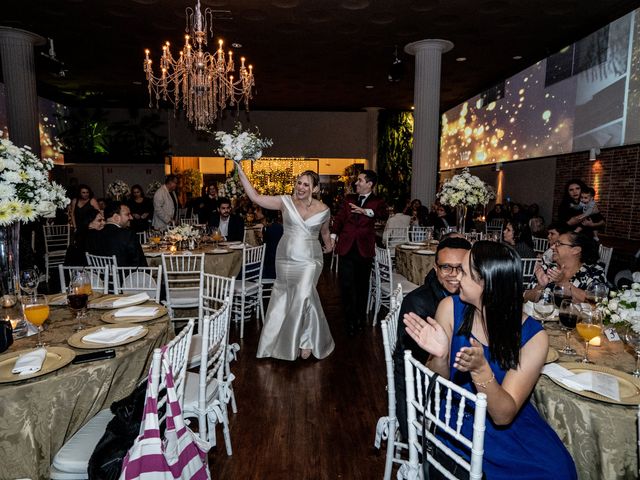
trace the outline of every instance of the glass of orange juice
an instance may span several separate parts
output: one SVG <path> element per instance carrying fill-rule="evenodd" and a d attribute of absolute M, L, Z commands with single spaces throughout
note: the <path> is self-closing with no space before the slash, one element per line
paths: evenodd
<path fill-rule="evenodd" d="M 27 297 L 22 297 L 22 308 L 25 319 L 34 325 L 38 327 L 38 341 L 36 347 L 44 347 L 45 345 L 41 340 L 40 333 L 42 324 L 49 318 L 50 309 L 45 295 L 38 294 Z"/>
<path fill-rule="evenodd" d="M 576 325 L 576 330 L 585 342 L 585 351 L 584 356 L 581 361 L 583 363 L 594 363 L 588 358 L 589 346 L 589 342 L 594 338 L 600 335 L 602 330 L 602 318 L 599 311 L 590 309 L 584 309 L 579 313 L 578 321 Z"/>

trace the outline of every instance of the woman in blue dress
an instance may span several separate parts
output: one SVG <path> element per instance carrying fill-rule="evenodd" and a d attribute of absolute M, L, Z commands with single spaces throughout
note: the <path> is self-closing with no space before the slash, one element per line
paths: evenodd
<path fill-rule="evenodd" d="M 554 431 L 540 416 L 529 400 L 546 359 L 549 343 L 547 334 L 537 321 L 522 314 L 523 293 L 521 259 L 512 248 L 495 242 L 478 241 L 466 255 L 458 272 L 460 295 L 446 298 L 439 304 L 435 320 L 431 318 L 424 320 L 412 313 L 406 314 L 404 320 L 409 335 L 423 348 L 431 354 L 428 364 L 429 368 L 472 392 L 481 392 L 487 394 L 487 416 L 484 446 L 483 471 L 487 479 L 576 479 L 577 475 L 572 458 Z"/>

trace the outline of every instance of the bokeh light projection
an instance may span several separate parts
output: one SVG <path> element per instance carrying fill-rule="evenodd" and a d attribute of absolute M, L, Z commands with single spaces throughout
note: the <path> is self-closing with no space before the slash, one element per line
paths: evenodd
<path fill-rule="evenodd" d="M 448 170 L 566 153 L 640 142 L 640 122 L 626 120 L 638 115 L 632 107 L 640 97 L 637 67 L 640 48 L 639 9 L 613 22 L 592 35 L 531 66 L 504 82 L 503 97 L 487 103 L 480 94 L 443 114 L 440 144 L 440 170 Z M 602 50 L 592 53 L 588 49 L 597 47 Z"/>
<path fill-rule="evenodd" d="M 57 137 L 59 130 L 58 119 L 67 115 L 67 107 L 61 104 L 50 101 L 38 96 L 38 104 L 40 116 L 39 127 L 40 136 L 41 154 L 43 158 L 50 158 L 57 164 L 63 163 L 64 157 L 61 144 Z M 4 137 L 9 137 L 6 107 L 5 88 L 4 84 L 0 82 L 0 128 Z"/>

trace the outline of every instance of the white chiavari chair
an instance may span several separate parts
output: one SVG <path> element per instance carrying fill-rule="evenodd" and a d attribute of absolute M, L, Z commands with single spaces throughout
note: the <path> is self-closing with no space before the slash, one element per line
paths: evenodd
<path fill-rule="evenodd" d="M 179 219 L 180 225 L 187 225 L 194 226 L 194 227 L 199 224 L 199 220 L 198 217 L 192 217 L 188 218 L 181 218 Z"/>
<path fill-rule="evenodd" d="M 257 247 L 248 247 L 243 249 L 243 260 L 242 265 L 241 278 L 237 280 L 234 287 L 233 314 L 233 319 L 240 322 L 240 338 L 243 338 L 245 317 L 249 318 L 254 309 L 255 309 L 258 320 L 264 320 L 264 309 L 262 301 L 262 269 L 264 260 L 265 244 Z"/>
<path fill-rule="evenodd" d="M 411 226 L 408 232 L 408 242 L 419 243 L 425 242 L 433 238 L 433 227 Z"/>
<path fill-rule="evenodd" d="M 147 244 L 149 240 L 149 234 L 147 231 L 143 231 L 141 232 L 137 232 L 137 237 L 140 244 L 143 245 Z"/>
<path fill-rule="evenodd" d="M 109 287 L 109 291 L 115 294 L 117 293 L 117 282 L 113 274 L 113 267 L 117 267 L 117 260 L 115 255 L 109 256 L 102 256 L 85 253 L 87 261 L 89 266 L 104 267 L 108 268 L 111 278 Z"/>
<path fill-rule="evenodd" d="M 549 242 L 547 238 L 545 238 L 533 237 L 534 252 L 539 253 L 544 253 L 549 247 Z"/>
<path fill-rule="evenodd" d="M 70 225 L 43 225 L 45 252 L 45 271 L 48 280 L 50 273 L 50 269 L 64 263 L 66 252 L 70 244 Z"/>
<path fill-rule="evenodd" d="M 391 309 L 391 300 L 393 289 L 393 285 L 401 285 L 404 296 L 418 287 L 418 286 L 399 273 L 393 271 L 391 257 L 389 248 L 383 248 L 375 246 L 375 265 L 374 269 L 375 281 L 375 301 L 373 323 L 374 327 L 377 323 L 377 318 L 381 305 Z"/>
<path fill-rule="evenodd" d="M 604 271 L 605 279 L 607 275 L 612 257 L 613 247 L 608 247 L 601 245 L 599 247 L 599 260 L 604 266 Z"/>
<path fill-rule="evenodd" d="M 521 258 L 522 263 L 523 283 L 525 289 L 527 289 L 529 285 L 532 281 L 534 277 L 535 264 L 541 260 L 537 258 Z"/>
<path fill-rule="evenodd" d="M 383 230 L 383 237 L 382 241 L 384 246 L 390 250 L 391 256 L 392 258 L 395 257 L 395 246 L 407 243 L 409 240 L 409 227 L 399 227 L 397 228 L 394 227 Z"/>
<path fill-rule="evenodd" d="M 166 305 L 169 310 L 170 317 L 173 322 L 185 320 L 190 317 L 181 317 L 177 316 L 177 310 L 193 309 L 199 308 L 200 302 L 199 298 L 201 277 L 204 267 L 204 253 L 200 254 L 183 255 L 179 254 L 162 254 L 162 270 L 166 294 Z"/>
<path fill-rule="evenodd" d="M 442 455 L 451 459 L 452 463 L 461 467 L 468 475 L 469 479 L 478 480 L 482 479 L 482 464 L 487 403 L 486 393 L 474 394 L 448 380 L 441 377 L 434 378 L 434 372 L 413 358 L 410 351 L 404 351 L 407 400 L 409 462 L 400 467 L 398 478 L 417 479 L 422 477 L 422 466 L 420 459 L 427 462 L 448 478 L 458 478 L 428 452 L 422 452 L 422 416 L 426 415 L 429 427 L 424 431 L 430 443 L 434 445 Z M 469 461 L 446 445 L 441 438 L 448 438 L 467 454 Z M 469 439 L 462 432 L 463 422 L 472 422 L 472 435 Z M 424 399 L 429 383 L 435 382 L 433 399 Z"/>
<path fill-rule="evenodd" d="M 160 296 L 162 281 L 162 265 L 155 267 L 112 267 L 113 271 L 113 276 L 117 284 L 116 289 L 118 294 L 126 294 L 147 293 L 152 300 L 158 303 L 160 302 Z"/>
<path fill-rule="evenodd" d="M 108 267 L 84 267 L 68 266 L 58 265 L 61 293 L 66 293 L 68 284 L 76 273 L 84 270 L 84 271 L 88 273 L 91 284 L 92 290 L 97 293 L 107 294 L 110 274 Z"/>

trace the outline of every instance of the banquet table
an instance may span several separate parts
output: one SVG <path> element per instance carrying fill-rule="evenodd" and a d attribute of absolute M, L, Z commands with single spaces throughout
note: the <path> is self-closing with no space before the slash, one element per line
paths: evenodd
<path fill-rule="evenodd" d="M 405 249 L 400 246 L 396 246 L 395 251 L 395 267 L 396 271 L 404 276 L 410 281 L 418 285 L 422 285 L 426 276 L 433 267 L 435 263 L 435 254 L 426 254 L 416 253 L 417 250 L 411 250 Z M 437 246 L 437 242 L 426 246 L 420 246 L 420 249 L 427 249 L 435 252 Z"/>
<path fill-rule="evenodd" d="M 205 263 L 204 267 L 205 273 L 214 274 L 222 276 L 231 277 L 237 276 L 240 272 L 242 265 L 242 250 L 224 249 L 226 253 L 213 253 L 214 248 L 211 244 L 191 251 L 194 254 L 205 253 Z M 144 251 L 149 266 L 154 267 L 162 264 L 161 253 L 169 254 L 169 250 L 150 250 L 145 248 Z M 179 254 L 184 252 L 178 251 Z"/>
<path fill-rule="evenodd" d="M 258 246 L 262 244 L 262 234 L 263 224 L 255 224 L 257 225 L 249 226 L 245 227 L 245 242 L 252 246 Z"/>
<path fill-rule="evenodd" d="M 579 479 L 583 480 L 638 479 L 638 437 L 637 418 L 638 406 L 624 406 L 587 398 L 561 387 L 543 374 L 534 389 L 532 400 L 540 413 L 555 430 L 571 454 L 576 464 Z M 632 372 L 634 365 L 634 357 L 621 341 L 611 342 L 604 340 L 601 347 L 590 347 L 589 356 L 596 365 L 608 367 L 625 372 Z M 550 338 L 550 345 L 558 351 L 564 344 L 564 332 L 559 330 L 557 322 L 547 322 L 546 328 Z M 577 351 L 579 356 L 570 356 L 560 355 L 559 362 L 574 362 L 580 359 L 584 351 L 584 343 L 572 332 L 570 345 Z"/>
<path fill-rule="evenodd" d="M 109 408 L 111 403 L 127 396 L 147 373 L 153 350 L 165 344 L 174 335 L 167 315 L 142 324 L 148 328 L 147 336 L 126 345 L 113 347 L 116 351 L 116 358 L 75 365 L 70 363 L 60 369 L 42 376 L 18 382 L 0 384 L 0 479 L 28 478 L 33 479 L 48 479 L 50 465 L 55 454 L 74 433 L 102 409 Z M 51 307 L 49 319 L 46 323 L 42 338 L 50 347 L 67 347 L 74 351 L 76 355 L 93 351 L 70 347 L 65 341 L 74 333 L 75 319 L 67 307 Z M 8 352 L 34 348 L 37 339 L 36 335 L 16 340 Z M 83 322 L 86 326 L 106 325 L 100 318 L 105 310 L 90 310 Z"/>

